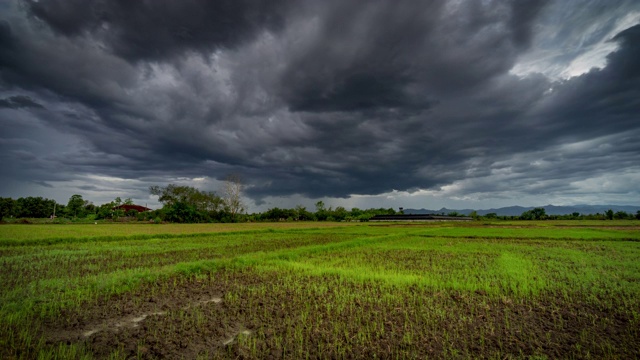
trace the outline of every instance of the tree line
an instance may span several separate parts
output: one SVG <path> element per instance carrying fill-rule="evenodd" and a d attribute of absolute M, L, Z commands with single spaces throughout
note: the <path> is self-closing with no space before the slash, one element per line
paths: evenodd
<path fill-rule="evenodd" d="M 518 216 L 500 216 L 495 213 L 489 213 L 483 216 L 479 216 L 475 211 L 470 214 L 475 219 L 485 219 L 490 220 L 494 219 L 511 220 L 633 220 L 635 219 L 640 220 L 640 210 L 636 212 L 636 214 L 619 211 L 615 212 L 611 209 L 610 209 L 603 213 L 589 214 L 583 214 L 576 212 L 570 214 L 554 215 L 550 215 L 546 214 L 546 209 L 539 207 L 524 212 Z"/>
<path fill-rule="evenodd" d="M 348 210 L 343 207 L 326 207 L 322 201 L 316 202 L 314 211 L 300 205 L 290 209 L 274 207 L 260 213 L 246 213 L 240 197 L 222 197 L 213 192 L 200 191 L 196 188 L 171 184 L 165 187 L 153 186 L 149 189 L 152 195 L 158 195 L 159 200 L 163 205 L 161 209 L 141 212 L 134 210 L 125 211 L 119 208 L 120 205 L 133 205 L 132 200 L 117 198 L 110 202 L 97 206 L 80 195 L 72 195 L 67 204 L 59 204 L 55 200 L 38 197 L 28 197 L 16 199 L 8 198 L 0 198 L 0 220 L 8 218 L 48 218 L 76 220 L 148 221 L 158 223 L 166 222 L 179 223 L 292 221 L 366 221 L 376 215 L 392 215 L 397 213 L 393 208 L 363 209 L 355 208 Z"/>
<path fill-rule="evenodd" d="M 341 206 L 335 208 L 326 206 L 322 201 L 315 202 L 315 209 L 310 210 L 300 205 L 290 209 L 274 207 L 260 213 L 246 213 L 246 208 L 242 200 L 242 182 L 237 178 L 231 178 L 226 181 L 221 196 L 212 191 L 203 191 L 193 187 L 172 184 L 165 186 L 152 186 L 148 189 L 151 195 L 155 195 L 162 204 L 162 209 L 140 212 L 134 210 L 124 211 L 120 205 L 133 205 L 133 201 L 129 198 L 123 200 L 119 197 L 107 203 L 98 206 L 76 194 L 71 196 L 66 204 L 59 204 L 54 200 L 41 197 L 0 198 L 0 220 L 8 218 L 64 218 L 72 220 L 89 220 L 134 221 L 186 223 L 226 222 L 295 221 L 367 221 L 375 215 L 392 215 L 400 213 L 391 208 L 347 209 Z M 514 220 L 591 220 L 640 219 L 640 210 L 635 214 L 618 211 L 609 210 L 602 214 L 586 214 L 547 215 L 544 208 L 535 208 L 524 212 L 519 216 L 502 216 L 492 213 L 481 216 L 474 212 L 469 215 L 477 220 L 491 220 L 495 219 Z M 450 212 L 448 216 L 465 216 L 456 212 Z"/>

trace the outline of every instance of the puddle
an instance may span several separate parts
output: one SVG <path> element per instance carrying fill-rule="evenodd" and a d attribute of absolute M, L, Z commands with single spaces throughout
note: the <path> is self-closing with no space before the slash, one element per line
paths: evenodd
<path fill-rule="evenodd" d="M 222 342 L 223 345 L 226 346 L 230 344 L 235 340 L 238 335 L 244 335 L 246 336 L 251 335 L 252 332 L 249 330 L 242 330 L 235 335 L 228 339 Z"/>
<path fill-rule="evenodd" d="M 114 323 L 112 322 L 108 322 L 98 327 L 84 332 L 81 334 L 85 337 L 89 337 L 94 334 L 107 329 L 115 329 L 123 327 L 136 327 L 140 325 L 138 324 L 147 318 L 147 317 L 152 316 L 156 316 L 163 315 L 167 312 L 152 312 L 154 313 L 143 314 L 137 317 L 129 318 Z"/>
<path fill-rule="evenodd" d="M 217 304 L 222 302 L 222 298 L 216 297 L 206 300 L 199 301 L 191 305 L 189 305 L 182 308 L 185 310 L 186 310 L 194 306 L 198 306 L 210 303 L 215 303 Z"/>
<path fill-rule="evenodd" d="M 153 313 L 142 314 L 136 317 L 131 318 L 131 317 L 123 319 L 119 321 L 108 321 L 100 326 L 96 328 L 82 332 L 83 337 L 89 337 L 94 334 L 107 329 L 115 329 L 123 327 L 138 327 L 140 322 L 144 321 L 147 317 L 152 316 L 157 316 L 166 314 L 166 312 L 151 312 Z M 210 299 L 197 302 L 191 305 L 187 305 L 181 309 L 186 310 L 194 306 L 198 306 L 210 303 L 214 303 L 217 304 L 222 302 L 222 298 L 218 297 L 214 297 Z M 230 344 L 235 338 L 237 334 L 229 340 L 228 340 Z M 240 332 L 243 334 L 249 330 L 244 330 L 246 331 Z M 249 333 L 244 335 L 248 335 Z"/>
<path fill-rule="evenodd" d="M 138 317 L 132 319 L 128 322 L 132 323 L 132 326 L 135 327 L 139 325 L 138 323 L 142 321 L 148 317 L 149 316 L 159 315 L 163 315 L 167 312 L 153 312 L 155 313 L 145 314 L 144 314 Z M 119 325 L 122 326 L 122 324 Z"/>
<path fill-rule="evenodd" d="M 215 297 L 209 300 L 205 300 L 200 302 L 200 304 L 205 304 L 213 302 L 214 303 L 220 303 L 222 302 L 222 298 Z"/>
<path fill-rule="evenodd" d="M 99 329 L 92 329 L 94 330 L 90 330 L 85 332 L 84 331 L 82 335 L 85 337 L 88 337 L 100 331 Z"/>

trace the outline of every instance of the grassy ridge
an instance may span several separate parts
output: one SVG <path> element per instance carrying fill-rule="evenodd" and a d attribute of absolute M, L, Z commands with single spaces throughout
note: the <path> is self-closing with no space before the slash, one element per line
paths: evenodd
<path fill-rule="evenodd" d="M 28 225 L 6 224 L 0 226 L 0 236 L 1 246 L 9 245 L 13 242 L 22 245 L 29 244 L 29 240 L 33 240 L 35 245 L 46 240 L 53 240 L 52 243 L 71 241 L 78 239 L 117 239 L 128 236 L 141 238 L 157 236 L 167 237 L 193 234 L 261 230 L 271 229 L 276 230 L 316 228 L 330 228 L 349 225 L 345 223 L 325 222 L 303 222 L 301 223 L 259 223 L 225 224 L 216 223 L 204 224 L 161 224 L 127 223 L 72 224 L 32 224 Z"/>
<path fill-rule="evenodd" d="M 480 340 L 485 344 L 478 351 L 487 356 L 510 355 L 520 342 L 531 356 L 556 357 L 554 351 L 569 351 L 575 358 L 589 354 L 635 356 L 638 348 L 633 346 L 640 324 L 640 231 L 632 229 L 550 227 L 488 227 L 477 224 L 438 224 L 416 225 L 344 224 L 334 227 L 310 224 L 254 224 L 222 226 L 148 225 L 72 225 L 66 231 L 59 225 L 0 226 L 0 335 L 0 357 L 127 357 L 126 348 L 102 355 L 81 337 L 67 345 L 47 340 L 51 323 L 63 328 L 73 317 L 92 318 L 91 306 L 106 301 L 117 309 L 124 296 L 134 298 L 134 304 L 144 304 L 150 293 L 174 294 L 181 286 L 222 287 L 226 313 L 213 316 L 191 310 L 153 321 L 169 321 L 172 316 L 226 317 L 255 330 L 255 336 L 236 340 L 233 348 L 194 350 L 193 357 L 236 357 L 239 351 L 251 358 L 265 358 L 274 347 L 294 358 L 312 345 L 321 357 L 347 356 L 356 352 L 366 358 L 374 348 L 379 356 L 460 356 L 473 353 Z M 505 334 L 526 327 L 527 312 L 512 320 L 508 312 L 539 311 L 542 320 L 551 322 L 516 340 Z M 177 329 L 175 334 L 135 333 L 147 342 L 160 343 L 180 333 Z M 559 342 L 546 338 L 550 333 L 562 340 L 579 325 L 588 332 Z M 603 342 L 601 336 L 613 326 L 628 330 Z M 572 308 L 575 316 L 557 318 L 563 308 Z M 207 321 L 201 320 L 202 331 L 206 331 Z M 478 315 L 489 320 L 478 324 Z M 386 353 L 383 344 L 395 350 Z M 564 348 L 573 342 L 581 346 Z M 284 318 L 276 320 L 282 309 Z"/>

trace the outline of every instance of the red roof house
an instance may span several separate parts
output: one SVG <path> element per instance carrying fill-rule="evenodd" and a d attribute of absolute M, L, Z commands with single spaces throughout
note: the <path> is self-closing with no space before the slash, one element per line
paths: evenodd
<path fill-rule="evenodd" d="M 134 210 L 138 212 L 143 212 L 153 210 L 151 209 L 143 206 L 137 205 L 131 205 L 125 204 L 118 206 L 114 207 L 114 210 L 123 210 L 125 213 L 131 211 L 129 210 Z"/>

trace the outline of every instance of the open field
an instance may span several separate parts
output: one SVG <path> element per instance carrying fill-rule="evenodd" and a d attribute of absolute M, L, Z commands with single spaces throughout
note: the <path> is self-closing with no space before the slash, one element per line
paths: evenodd
<path fill-rule="evenodd" d="M 640 223 L 635 221 L 499 222 L 480 223 L 283 223 L 172 225 L 0 225 L 0 358 L 48 359 L 193 358 L 489 358 L 640 358 Z"/>

